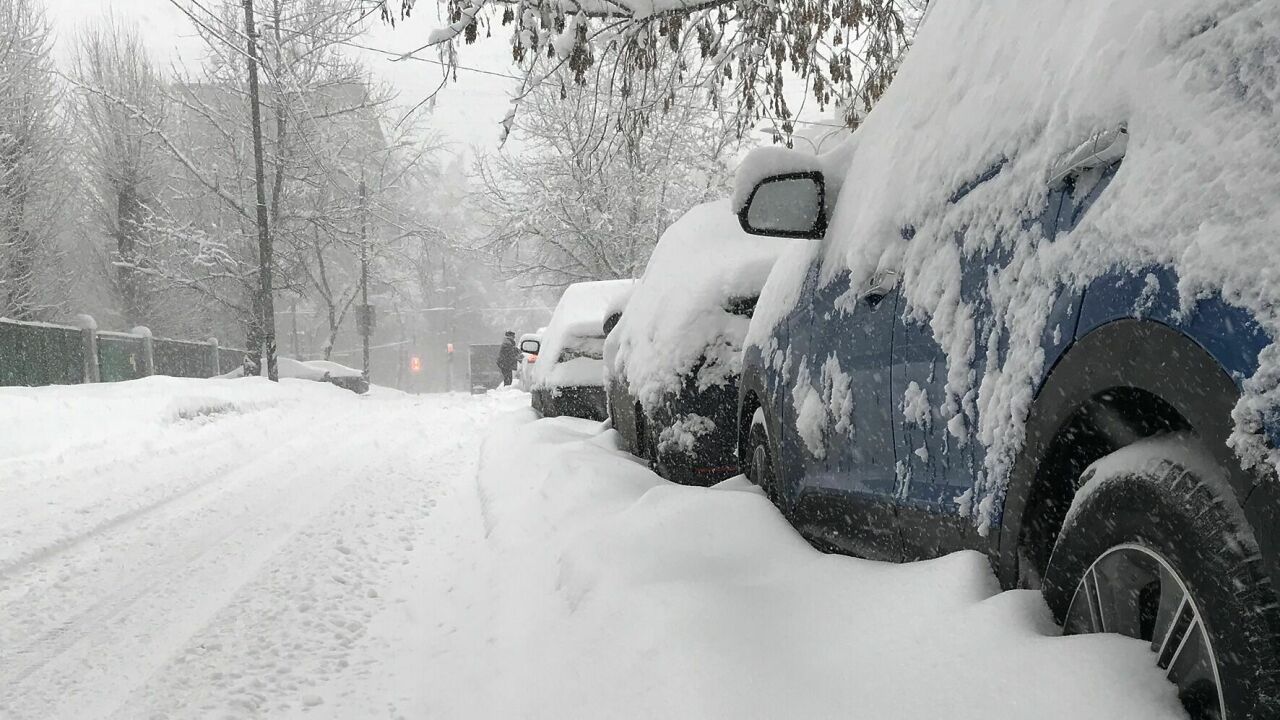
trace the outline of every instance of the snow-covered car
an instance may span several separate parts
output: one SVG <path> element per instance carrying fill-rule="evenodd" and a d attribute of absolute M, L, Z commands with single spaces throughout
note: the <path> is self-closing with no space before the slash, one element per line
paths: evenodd
<path fill-rule="evenodd" d="M 727 199 L 694 207 L 663 233 L 631 298 L 605 343 L 605 364 L 611 418 L 625 449 L 649 462 L 665 478 L 687 484 L 712 484 L 738 473 L 736 411 L 742 344 L 759 292 L 787 241 L 746 234 L 730 211 Z"/>
<path fill-rule="evenodd" d="M 286 357 L 277 357 L 278 374 L 280 378 L 291 378 L 330 383 L 358 394 L 366 393 L 369 389 L 369 383 L 361 371 L 331 361 L 319 360 L 301 361 Z M 244 377 L 244 368 L 240 367 L 224 374 L 220 377 L 229 378 Z"/>
<path fill-rule="evenodd" d="M 604 322 L 609 311 L 624 305 L 636 282 L 631 279 L 575 283 L 566 288 L 539 340 L 525 340 L 519 345 L 522 352 L 539 356 L 531 371 L 532 406 L 544 417 L 567 415 L 603 421 L 607 415 L 603 368 Z"/>
<path fill-rule="evenodd" d="M 1004 588 L 1039 588 L 1066 633 L 1114 633 L 1134 639 L 1123 648 L 1148 655 L 1192 720 L 1280 718 L 1280 288 L 1275 260 L 1280 238 L 1280 3 L 1222 0 L 1038 3 L 934 2 L 892 85 L 835 159 L 773 150 L 747 158 L 738 174 L 733 207 L 748 232 L 809 238 L 779 259 L 763 291 L 747 335 L 738 420 L 742 464 L 816 546 L 897 562 L 974 549 L 987 555 Z"/>
<path fill-rule="evenodd" d="M 519 367 L 519 380 L 521 389 L 531 390 L 532 384 L 532 370 L 538 359 L 538 354 L 534 352 L 524 352 L 522 361 Z M 519 337 L 517 347 L 524 348 L 527 342 L 530 348 L 536 347 L 540 343 L 542 335 L 547 328 L 543 327 L 534 333 L 525 333 Z"/>

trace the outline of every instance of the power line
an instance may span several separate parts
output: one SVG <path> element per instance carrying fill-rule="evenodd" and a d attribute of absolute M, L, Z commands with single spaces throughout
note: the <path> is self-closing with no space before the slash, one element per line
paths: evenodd
<path fill-rule="evenodd" d="M 336 43 L 386 55 L 396 60 L 412 60 L 444 67 L 448 69 L 457 69 L 485 75 L 521 81 L 525 78 L 512 74 L 493 71 L 468 66 L 460 64 L 450 64 L 442 61 L 400 53 L 352 42 L 338 41 Z M 820 127 L 827 127 L 841 129 L 849 129 L 845 125 L 793 119 L 791 123 Z M 623 98 L 622 94 L 605 92 L 594 90 L 582 90 L 582 92 L 598 97 Z M 714 112 L 709 108 L 701 107 L 676 103 L 672 103 L 669 107 L 707 112 Z"/>
<path fill-rule="evenodd" d="M 348 40 L 329 38 L 291 29 L 285 29 L 292 34 L 306 36 L 315 39 L 326 39 L 335 44 L 363 50 L 383 55 L 394 61 L 411 60 L 441 67 L 452 70 L 460 70 L 509 80 L 524 81 L 523 77 L 510 73 L 495 71 L 459 64 L 453 64 L 442 61 L 394 51 Z M 846 125 L 794 119 L 790 123 L 818 127 L 827 127 L 837 129 L 848 129 Z M 622 94 L 583 89 L 581 92 L 597 97 L 623 98 Z M 707 112 L 714 112 L 710 108 L 674 103 L 669 107 Z"/>
<path fill-rule="evenodd" d="M 376 53 L 387 57 L 393 61 L 411 60 L 441 67 L 451 70 L 460 70 L 488 76 L 517 81 L 524 81 L 523 77 L 509 73 L 484 69 L 456 63 L 451 63 L 390 50 L 354 41 L 328 37 L 296 29 L 280 28 L 290 34 L 328 41 L 334 44 Z M 848 129 L 846 125 L 796 119 L 791 119 L 791 124 L 838 129 Z M 580 91 L 596 97 L 623 98 L 622 94 L 585 89 Z M 709 108 L 677 103 L 671 103 L 670 107 L 703 112 L 715 112 Z M 175 0 L 168 1 L 180 9 L 193 22 L 211 32 L 208 26 L 198 20 Z M 197 0 L 189 0 L 195 5 L 214 18 L 221 20 L 210 10 L 206 8 Z M 221 36 L 213 33 L 234 49 L 234 45 Z"/>
<path fill-rule="evenodd" d="M 193 5 L 243 39 L 247 41 L 247 37 L 236 28 L 197 0 L 188 0 Z M 236 49 L 235 44 L 194 17 L 187 9 L 180 6 L 176 0 L 169 0 L 194 22 L 230 47 Z M 336 44 L 348 44 L 342 40 L 294 29 L 279 27 L 275 29 L 294 35 L 323 40 Z M 320 166 L 327 165 L 312 144 L 309 135 L 302 133 L 302 142 L 311 158 Z M 284 79 L 278 73 L 273 63 L 264 63 L 263 68 L 274 80 L 281 93 L 285 92 L 287 87 Z M 297 98 L 307 119 L 313 126 L 318 125 L 319 120 L 311 110 L 303 93 L 299 92 Z M 299 89 L 304 85 L 291 65 L 286 64 L 285 69 L 298 84 Z M 322 177 L 338 191 L 345 191 L 328 172 Z M 395 212 L 376 197 L 373 203 L 385 211 Z M 400 227 L 399 223 L 373 213 L 382 221 L 394 227 Z M 287 105 L 282 108 L 289 114 L 294 115 L 294 107 Z M 336 169 L 349 179 L 354 180 L 342 167 Z"/>

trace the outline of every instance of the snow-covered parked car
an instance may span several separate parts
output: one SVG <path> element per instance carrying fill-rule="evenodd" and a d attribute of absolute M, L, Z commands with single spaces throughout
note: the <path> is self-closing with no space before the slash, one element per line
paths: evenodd
<path fill-rule="evenodd" d="M 370 384 L 361 371 L 331 361 L 319 360 L 301 361 L 286 357 L 277 357 L 278 374 L 280 378 L 302 379 L 320 382 L 327 382 L 359 394 L 367 393 Z M 240 367 L 224 374 L 220 377 L 229 378 L 244 377 L 244 368 Z"/>
<path fill-rule="evenodd" d="M 530 373 L 532 405 L 544 417 L 567 415 L 603 421 L 607 415 L 603 368 L 604 322 L 608 313 L 624 305 L 636 282 L 631 279 L 575 283 L 566 288 L 539 340 L 525 340 L 519 345 L 522 352 L 539 356 Z"/>
<path fill-rule="evenodd" d="M 742 345 L 759 292 L 787 241 L 746 234 L 724 200 L 694 207 L 663 233 L 631 298 L 604 347 L 611 418 L 627 450 L 651 463 L 660 474 L 673 481 L 691 484 L 712 484 L 738 473 L 735 421 Z"/>
<path fill-rule="evenodd" d="M 1114 633 L 1133 638 L 1124 651 L 1144 652 L 1193 720 L 1280 718 L 1280 276 L 1280 3 L 1226 0 L 1036 3 L 950 0 L 933 4 L 891 87 L 842 150 L 841 162 L 774 151 L 745 161 L 733 196 L 742 224 L 753 233 L 813 238 L 784 254 L 765 285 L 747 336 L 738 419 L 742 462 L 800 531 L 821 547 L 886 560 L 922 559 L 966 549 L 986 553 L 1004 588 L 1039 588 L 1066 633 Z"/>

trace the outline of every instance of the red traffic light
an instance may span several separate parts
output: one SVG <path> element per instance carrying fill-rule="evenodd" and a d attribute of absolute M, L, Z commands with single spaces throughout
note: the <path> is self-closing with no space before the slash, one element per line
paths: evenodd
<path fill-rule="evenodd" d="M 420 356 L 411 356 L 409 363 L 409 368 L 412 373 L 419 373 L 422 368 L 422 364 Z"/>
<path fill-rule="evenodd" d="M 454 344 L 452 343 L 448 343 L 447 346 L 447 352 L 450 354 L 454 353 Z"/>

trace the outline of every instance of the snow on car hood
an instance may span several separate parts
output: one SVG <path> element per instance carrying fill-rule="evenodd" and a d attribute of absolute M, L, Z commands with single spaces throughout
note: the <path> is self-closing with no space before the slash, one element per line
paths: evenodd
<path fill-rule="evenodd" d="M 598 352 L 603 335 L 603 324 L 609 309 L 624 306 L 637 281 L 632 279 L 575 283 L 567 288 L 558 303 L 546 328 L 542 331 L 538 362 L 533 365 L 532 374 L 533 387 L 603 384 L 602 365 L 598 359 L 576 358 L 567 363 L 559 360 L 565 348 L 576 348 L 579 344 L 594 345 L 591 349 Z"/>
<path fill-rule="evenodd" d="M 742 342 L 750 319 L 726 311 L 726 304 L 733 298 L 753 298 L 758 295 L 778 255 L 794 241 L 745 234 L 726 200 L 695 206 L 664 232 L 621 320 L 606 342 L 605 357 L 609 372 L 625 378 L 632 393 L 647 407 L 657 403 L 663 393 L 675 391 L 701 358 L 707 357 L 697 376 L 700 388 L 718 384 L 740 371 Z"/>
<path fill-rule="evenodd" d="M 977 0 L 951 0 L 934 4 L 891 88 L 858 130 L 826 241 L 821 283 L 848 267 L 856 287 L 879 269 L 898 269 L 908 312 L 930 315 L 935 338 L 948 352 L 949 377 L 961 378 L 943 402 L 961 412 L 987 448 L 987 473 L 965 509 L 972 508 L 982 529 L 992 517 L 1011 464 L 1023 442 L 1023 421 L 1044 361 L 1037 345 L 1058 283 L 1077 288 L 1109 271 L 1164 264 L 1177 269 L 1184 307 L 1192 308 L 1197 297 L 1220 288 L 1225 300 L 1253 311 L 1272 338 L 1280 337 L 1280 267 L 1273 260 L 1280 231 L 1280 121 L 1280 3 L 1243 0 L 1161 0 L 1157 2 L 990 3 Z M 1111 185 L 1073 231 L 1047 243 L 1023 222 L 1045 203 L 1049 173 L 1056 161 L 1094 135 L 1127 124 L 1130 139 L 1124 162 Z M 1008 359 L 977 386 L 967 369 L 975 351 L 974 317 L 959 297 L 960 261 L 1003 244 L 1012 261 L 989 279 L 997 335 L 1009 342 Z M 762 299 L 748 341 L 766 348 L 771 329 L 793 305 L 806 270 L 802 251 L 782 264 Z M 1253 381 L 1237 409 L 1237 426 L 1256 427 L 1260 414 L 1280 405 L 1275 383 Z M 1238 432 L 1232 442 L 1246 463 L 1263 455 L 1258 434 Z M 949 203 L 955 192 L 1003 161 L 1001 172 L 959 202 Z M 1258 378 L 1280 378 L 1280 353 L 1273 348 L 1264 354 Z M 954 239 L 965 229 L 963 247 Z"/>

